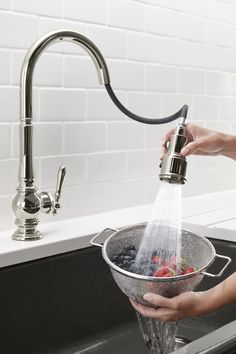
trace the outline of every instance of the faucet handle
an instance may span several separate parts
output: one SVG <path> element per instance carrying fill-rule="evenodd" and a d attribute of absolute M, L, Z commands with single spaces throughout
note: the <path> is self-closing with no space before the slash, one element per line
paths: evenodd
<path fill-rule="evenodd" d="M 56 190 L 54 198 L 55 202 L 54 203 L 53 214 L 56 214 L 58 209 L 60 208 L 60 205 L 59 200 L 61 196 L 61 191 L 63 183 L 65 178 L 66 172 L 66 167 L 62 165 L 63 166 L 60 166 L 58 171 L 57 180 Z"/>

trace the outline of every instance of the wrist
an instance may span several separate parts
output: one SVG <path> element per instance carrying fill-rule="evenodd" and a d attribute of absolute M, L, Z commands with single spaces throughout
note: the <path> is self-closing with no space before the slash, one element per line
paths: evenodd
<path fill-rule="evenodd" d="M 234 159 L 236 159 L 236 136 L 233 135 L 223 134 L 220 133 L 221 137 L 220 137 L 222 141 L 222 149 L 221 154 L 224 156 Z"/>
<path fill-rule="evenodd" d="M 196 315 L 203 315 L 217 310 L 222 306 L 222 302 L 221 289 L 218 287 L 214 287 L 210 289 L 205 291 L 196 293 L 197 298 L 198 300 L 196 304 L 195 311 Z"/>

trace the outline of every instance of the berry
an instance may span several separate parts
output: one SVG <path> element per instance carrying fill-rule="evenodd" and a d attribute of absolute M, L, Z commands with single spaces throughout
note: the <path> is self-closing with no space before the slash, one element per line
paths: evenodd
<path fill-rule="evenodd" d="M 166 267 L 162 267 L 158 269 L 158 271 L 157 269 L 153 275 L 155 277 L 170 277 L 175 275 L 175 272 L 170 268 Z"/>
<path fill-rule="evenodd" d="M 193 273 L 195 271 L 194 267 L 190 266 L 188 266 L 188 267 L 184 269 L 181 273 L 182 274 L 186 274 Z"/>

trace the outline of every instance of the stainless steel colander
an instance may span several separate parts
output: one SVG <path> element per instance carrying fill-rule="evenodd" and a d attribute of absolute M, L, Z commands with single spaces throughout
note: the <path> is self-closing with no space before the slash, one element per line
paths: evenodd
<path fill-rule="evenodd" d="M 231 261 L 230 257 L 217 254 L 211 242 L 205 237 L 184 229 L 182 230 L 181 241 L 182 247 L 181 256 L 188 258 L 191 265 L 197 270 L 192 273 L 170 277 L 158 277 L 146 276 L 129 272 L 116 266 L 111 260 L 116 255 L 127 247 L 134 245 L 137 251 L 145 231 L 146 223 L 136 225 L 124 228 L 120 230 L 110 229 L 109 228 L 104 230 L 91 239 L 90 243 L 95 246 L 102 247 L 102 254 L 104 259 L 110 267 L 111 272 L 115 281 L 120 288 L 128 297 L 145 305 L 148 305 L 143 298 L 144 294 L 149 292 L 158 294 L 169 297 L 172 297 L 184 292 L 192 290 L 198 285 L 205 275 L 211 277 L 220 277 Z M 213 263 L 216 257 L 225 259 L 227 262 L 221 271 L 217 274 L 213 274 L 206 272 L 207 268 Z M 103 245 L 94 241 L 108 231 L 113 233 L 106 239 Z"/>

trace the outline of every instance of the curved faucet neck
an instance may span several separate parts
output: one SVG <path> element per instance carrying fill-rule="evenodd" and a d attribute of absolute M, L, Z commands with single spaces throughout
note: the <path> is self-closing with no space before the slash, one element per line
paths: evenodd
<path fill-rule="evenodd" d="M 45 49 L 51 45 L 56 42 L 63 41 L 67 41 L 74 42 L 85 49 L 88 53 L 92 59 L 94 63 L 97 70 L 99 82 L 102 84 L 106 84 L 110 83 L 109 72 L 104 58 L 100 51 L 93 42 L 86 37 L 77 32 L 66 30 L 61 30 L 59 31 L 54 31 L 47 34 L 38 39 L 32 46 L 27 53 L 24 60 L 21 73 L 21 119 L 28 118 L 32 118 L 32 83 L 34 68 L 36 63 L 38 59 Z"/>

